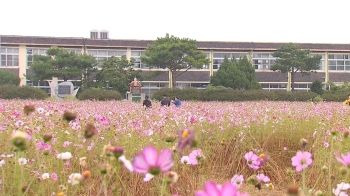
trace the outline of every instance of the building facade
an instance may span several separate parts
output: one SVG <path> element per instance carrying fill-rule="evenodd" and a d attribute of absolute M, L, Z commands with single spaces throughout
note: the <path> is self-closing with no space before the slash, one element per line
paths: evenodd
<path fill-rule="evenodd" d="M 33 55 L 37 54 L 42 55 L 46 55 L 47 49 L 54 46 L 63 48 L 78 53 L 86 53 L 92 55 L 101 63 L 112 56 L 120 57 L 124 55 L 129 59 L 135 58 L 134 68 L 143 70 L 144 78 L 142 82 L 142 89 L 147 95 L 151 95 L 160 88 L 169 87 L 171 75 L 167 69 L 161 69 L 156 67 L 151 69 L 145 66 L 141 59 L 148 44 L 152 44 L 154 40 L 121 40 L 108 38 L 108 32 L 103 32 L 100 37 L 98 32 L 91 32 L 91 38 L 76 38 L 21 36 L 0 35 L 0 68 L 9 70 L 18 75 L 21 79 L 21 85 L 30 85 L 37 86 L 45 90 L 49 93 L 48 83 L 44 81 L 38 83 L 34 83 L 26 79 L 25 75 L 30 73 L 30 66 L 33 61 Z M 288 73 L 274 72 L 270 70 L 270 66 L 274 64 L 276 60 L 271 54 L 285 43 L 231 42 L 197 41 L 198 49 L 203 51 L 211 61 L 210 65 L 205 65 L 200 68 L 193 68 L 184 73 L 177 78 L 177 87 L 183 88 L 187 87 L 204 88 L 209 84 L 210 78 L 219 68 L 225 57 L 238 59 L 242 57 L 247 56 L 255 68 L 257 80 L 265 90 L 288 90 Z M 350 81 L 350 44 L 323 44 L 301 43 L 302 49 L 310 49 L 312 55 L 318 54 L 322 56 L 319 69 L 309 75 L 304 75 L 297 73 L 295 79 L 295 90 L 309 90 L 311 83 L 317 80 L 321 80 L 325 84 L 329 82 L 340 83 Z M 76 81 L 76 85 L 79 86 L 79 81 Z"/>

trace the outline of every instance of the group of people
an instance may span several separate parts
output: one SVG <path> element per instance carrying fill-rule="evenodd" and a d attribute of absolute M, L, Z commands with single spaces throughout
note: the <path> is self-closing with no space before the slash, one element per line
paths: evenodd
<path fill-rule="evenodd" d="M 181 105 L 181 101 L 179 97 L 175 97 L 175 98 L 176 99 L 171 101 L 167 96 L 168 95 L 163 95 L 163 99 L 160 102 L 161 106 L 165 106 L 169 107 L 171 104 L 172 102 L 176 107 L 180 107 Z M 151 108 L 152 107 L 152 103 L 149 99 L 149 96 L 145 96 L 145 100 L 143 102 L 143 107 L 147 108 Z"/>

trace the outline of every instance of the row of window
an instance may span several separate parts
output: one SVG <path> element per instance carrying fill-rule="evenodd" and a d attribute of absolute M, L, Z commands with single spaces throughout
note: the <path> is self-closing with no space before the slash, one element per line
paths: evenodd
<path fill-rule="evenodd" d="M 329 64 L 329 70 L 340 70 L 338 71 L 350 70 L 350 60 L 349 58 L 350 54 L 328 54 Z M 1 62 L 0 66 L 19 66 L 19 48 L 13 48 L 1 47 Z M 253 53 L 253 64 L 256 70 L 269 70 L 271 66 L 275 63 L 276 59 L 272 54 L 266 53 Z M 88 49 L 87 53 L 95 56 L 99 64 L 102 64 L 104 60 L 105 60 L 112 56 L 120 57 L 126 55 L 127 51 L 123 50 L 106 50 Z M 236 58 L 237 60 L 245 56 L 249 57 L 249 53 L 213 53 L 213 70 L 218 69 L 222 63 L 225 57 L 230 58 Z M 27 48 L 27 66 L 31 65 L 33 61 L 33 55 L 46 55 L 47 49 L 41 48 Z M 131 57 L 135 60 L 134 64 L 134 68 L 147 68 L 144 63 L 143 64 L 140 57 L 144 55 L 144 51 L 131 51 Z M 319 66 L 319 70 L 324 70 L 325 64 L 325 55 L 321 54 L 322 58 Z M 77 48 L 78 49 L 67 49 L 67 50 L 78 53 L 82 53 L 82 50 Z M 209 65 L 203 65 L 202 69 L 209 69 Z M 205 52 L 208 58 L 210 58 L 210 52 Z M 311 54 L 312 56 L 315 54 Z"/>

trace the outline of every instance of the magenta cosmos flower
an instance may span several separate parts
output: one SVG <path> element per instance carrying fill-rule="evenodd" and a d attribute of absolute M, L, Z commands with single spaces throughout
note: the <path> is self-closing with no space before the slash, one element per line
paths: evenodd
<path fill-rule="evenodd" d="M 296 171 L 301 171 L 309 166 L 313 161 L 311 157 L 312 157 L 312 154 L 308 152 L 304 152 L 298 151 L 296 155 L 297 156 L 292 157 L 292 164 L 295 168 L 296 166 Z"/>
<path fill-rule="evenodd" d="M 251 151 L 247 153 L 246 153 L 244 157 L 246 160 L 248 165 L 251 169 L 258 170 L 260 167 L 260 161 L 259 156 L 254 153 Z"/>
<path fill-rule="evenodd" d="M 250 196 L 247 194 L 243 194 L 239 193 L 237 187 L 230 183 L 226 183 L 222 185 L 217 185 L 215 182 L 209 181 L 205 184 L 204 189 L 204 191 L 197 191 L 195 194 L 195 196 Z"/>
<path fill-rule="evenodd" d="M 173 167 L 174 166 L 173 153 L 171 150 L 167 149 L 163 149 L 160 154 L 159 156 L 156 148 L 152 146 L 149 146 L 144 148 L 142 152 L 138 154 L 133 158 L 132 163 L 134 172 L 144 174 L 149 173 L 153 175 L 157 175 L 161 172 L 165 172 L 170 171 Z"/>
<path fill-rule="evenodd" d="M 350 153 L 346 154 L 348 155 L 341 154 L 341 157 L 343 158 L 337 157 L 335 158 L 346 167 L 350 167 Z"/>

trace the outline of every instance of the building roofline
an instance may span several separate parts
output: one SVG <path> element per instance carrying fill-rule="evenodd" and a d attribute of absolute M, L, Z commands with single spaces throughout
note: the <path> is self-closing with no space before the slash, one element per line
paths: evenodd
<path fill-rule="evenodd" d="M 51 45 L 60 46 L 77 46 L 96 47 L 111 48 L 109 47 L 124 48 L 126 47 L 131 48 L 146 48 L 148 44 L 152 44 L 156 40 L 118 39 L 95 39 L 80 37 L 60 37 L 38 36 L 5 35 L 0 35 L 1 39 L 1 44 L 18 45 L 28 45 L 53 46 Z M 280 47 L 280 46 L 290 42 L 249 42 L 221 41 L 201 41 L 197 40 L 198 49 L 205 50 L 227 50 L 240 51 L 244 50 L 251 51 L 273 51 Z M 302 48 L 307 49 L 314 51 L 327 51 L 350 52 L 350 44 L 342 43 L 337 44 L 333 43 L 295 43 L 300 44 Z"/>

